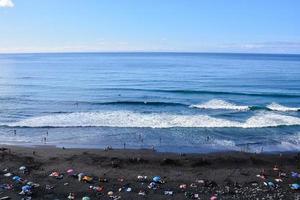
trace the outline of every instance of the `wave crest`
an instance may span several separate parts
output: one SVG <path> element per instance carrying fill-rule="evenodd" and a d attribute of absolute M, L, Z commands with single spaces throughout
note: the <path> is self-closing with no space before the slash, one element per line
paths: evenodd
<path fill-rule="evenodd" d="M 284 106 L 280 104 L 276 103 L 274 103 L 274 102 L 266 106 L 269 109 L 275 111 L 287 112 L 294 111 L 300 111 L 300 108 L 298 107 L 299 108 L 295 107 L 290 107 Z"/>
<path fill-rule="evenodd" d="M 250 107 L 248 106 L 244 106 L 238 105 L 222 100 L 217 99 L 213 99 L 205 103 L 201 104 L 195 104 L 190 106 L 190 107 L 202 109 L 215 109 L 232 110 L 236 110 L 245 111 L 250 109 Z"/>
<path fill-rule="evenodd" d="M 127 111 L 103 111 L 99 112 L 80 112 L 64 114 L 58 114 L 35 117 L 8 124 L 3 124 L 4 126 L 17 127 L 118 127 L 163 128 L 181 127 L 194 128 L 221 128 L 225 127 L 246 128 L 257 128 L 281 126 L 300 125 L 300 118 L 272 113 L 261 113 L 251 117 L 244 122 L 235 121 L 219 118 L 212 117 L 207 115 L 181 115 L 161 113 L 146 114 Z"/>

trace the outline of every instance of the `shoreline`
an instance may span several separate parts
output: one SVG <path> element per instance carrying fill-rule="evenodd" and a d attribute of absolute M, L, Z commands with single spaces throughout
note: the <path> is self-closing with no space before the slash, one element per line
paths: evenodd
<path fill-rule="evenodd" d="M 138 150 L 130 149 L 114 149 L 110 150 L 92 149 L 78 149 L 46 147 L 27 147 L 0 145 L 0 148 L 8 148 L 0 151 L 1 168 L 0 177 L 0 184 L 12 184 L 14 189 L 10 190 L 1 189 L 0 198 L 8 196 L 15 200 L 23 196 L 18 194 L 21 190 L 22 184 L 18 184 L 12 181 L 12 177 L 5 177 L 2 169 L 7 169 L 6 173 L 9 172 L 40 185 L 33 190 L 32 199 L 66 199 L 70 192 L 74 192 L 77 200 L 86 195 L 92 199 L 111 199 L 108 194 L 111 190 L 115 196 L 119 196 L 123 199 L 166 199 L 170 198 L 175 199 L 194 199 L 196 194 L 202 199 L 208 199 L 215 195 L 219 199 L 261 199 L 269 196 L 275 199 L 294 199 L 300 196 L 300 192 L 290 189 L 290 184 L 299 182 L 297 178 L 292 178 L 290 173 L 300 171 L 300 155 L 296 153 L 259 154 L 238 152 L 218 152 L 202 154 L 184 154 L 157 152 L 145 149 Z M 66 173 L 67 169 L 72 169 L 77 173 L 84 173 L 94 178 L 91 183 L 84 183 Z M 160 176 L 166 183 L 159 184 L 157 189 L 147 188 L 154 176 Z M 49 176 L 54 170 L 64 175 L 62 179 L 57 179 Z M 18 170 L 20 166 L 27 166 L 29 174 L 23 174 Z M 272 169 L 276 166 L 283 172 L 287 177 L 278 177 L 279 172 Z M 89 189 L 89 186 L 96 187 L 100 186 L 104 189 L 99 192 Z M 137 176 L 147 176 L 148 178 L 142 182 L 137 181 Z M 277 187 L 267 186 L 263 183 L 273 182 Z M 263 173 L 266 178 L 263 179 L 256 176 Z M 45 189 L 46 185 L 53 186 L 52 190 Z M 139 191 L 145 191 L 145 196 L 139 195 Z M 165 194 L 166 191 L 172 191 L 172 194 Z M 275 182 L 280 178 L 283 182 Z M 98 179 L 107 179 L 103 182 Z"/>
<path fill-rule="evenodd" d="M 259 150 L 252 150 L 245 147 L 241 147 L 240 149 L 214 148 L 204 146 L 200 148 L 183 147 L 177 147 L 182 149 L 181 150 L 177 149 L 163 147 L 159 146 L 151 145 L 145 146 L 147 145 L 141 146 L 130 146 L 128 147 L 123 145 L 123 148 L 121 147 L 122 145 L 113 146 L 93 145 L 58 145 L 45 143 L 37 144 L 1 144 L 0 142 L 0 147 L 13 147 L 17 148 L 36 149 L 44 148 L 49 149 L 67 149 L 77 151 L 75 150 L 80 150 L 103 151 L 109 148 L 112 150 L 125 151 L 151 151 L 157 153 L 171 154 L 180 155 L 182 154 L 187 155 L 198 155 L 221 154 L 236 153 L 255 154 L 253 155 L 260 154 L 264 155 L 287 154 L 295 154 L 300 153 L 300 150 L 279 150 L 275 151 L 263 150 L 257 151 Z"/>

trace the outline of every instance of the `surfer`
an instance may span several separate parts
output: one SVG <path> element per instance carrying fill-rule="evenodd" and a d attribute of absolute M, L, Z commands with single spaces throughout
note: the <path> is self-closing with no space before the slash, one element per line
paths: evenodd
<path fill-rule="evenodd" d="M 140 140 L 143 144 L 143 139 L 141 134 L 139 134 L 139 142 Z"/>

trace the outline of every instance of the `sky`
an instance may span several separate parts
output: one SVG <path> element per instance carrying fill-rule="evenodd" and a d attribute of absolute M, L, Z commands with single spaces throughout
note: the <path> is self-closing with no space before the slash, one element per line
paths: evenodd
<path fill-rule="evenodd" d="M 0 0 L 0 53 L 23 52 L 98 52 L 141 51 L 196 52 L 229 52 L 252 53 L 285 53 L 300 54 L 300 0 L 294 0 Z"/>

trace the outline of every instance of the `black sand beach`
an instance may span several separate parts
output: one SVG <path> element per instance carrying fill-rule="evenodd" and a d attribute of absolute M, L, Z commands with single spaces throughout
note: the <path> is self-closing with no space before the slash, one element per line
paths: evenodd
<path fill-rule="evenodd" d="M 300 155 L 295 153 L 281 154 L 253 154 L 237 152 L 233 152 L 206 154 L 191 154 L 183 155 L 167 153 L 159 153 L 149 150 L 117 150 L 63 149 L 51 147 L 41 147 L 31 148 L 11 146 L 2 146 L 0 153 L 1 170 L 0 175 L 0 199 L 7 196 L 13 199 L 21 199 L 27 197 L 34 199 L 67 199 L 70 192 L 75 194 L 75 199 L 86 197 L 93 199 L 221 199 L 295 199 L 300 198 L 300 192 L 291 189 L 290 184 L 299 183 L 300 178 L 291 177 L 291 172 L 296 172 L 300 170 Z M 31 195 L 20 195 L 22 186 L 26 185 L 29 181 L 39 185 L 32 186 Z M 155 183 L 149 188 L 154 176 L 160 176 L 162 183 Z M 85 181 L 78 181 L 77 173 L 83 173 L 87 176 Z M 12 180 L 16 175 L 25 180 L 20 181 Z M 146 180 L 138 180 L 138 176 L 147 176 Z M 48 176 L 53 172 L 59 172 L 53 177 Z M 26 167 L 25 172 L 18 169 L 22 166 Z M 73 169 L 75 172 L 67 173 L 67 169 Z M 264 179 L 256 175 L 263 175 Z M 94 180 L 88 180 L 91 176 Z M 11 188 L 4 187 L 9 185 Z M 113 194 L 108 195 L 109 191 Z"/>

